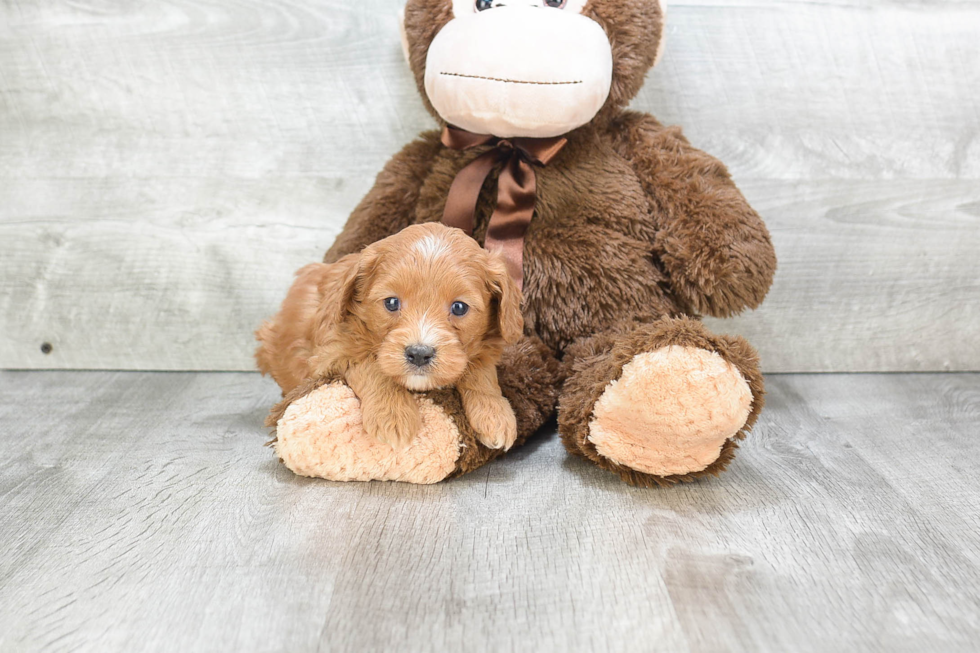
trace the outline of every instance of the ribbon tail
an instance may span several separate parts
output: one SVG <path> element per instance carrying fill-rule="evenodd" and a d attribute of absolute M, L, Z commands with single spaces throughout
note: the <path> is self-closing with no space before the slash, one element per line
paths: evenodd
<path fill-rule="evenodd" d="M 502 252 L 510 274 L 519 288 L 523 289 L 523 249 L 525 232 L 532 219 L 536 197 L 536 179 L 533 167 L 515 154 L 501 172 L 498 183 L 498 198 L 496 208 L 490 219 L 484 245 L 487 250 Z"/>
<path fill-rule="evenodd" d="M 449 192 L 443 216 L 443 221 L 447 226 L 459 228 L 472 237 L 474 228 L 476 206 L 483 185 L 487 177 L 499 159 L 499 155 L 494 149 L 482 155 L 469 164 L 456 175 Z"/>

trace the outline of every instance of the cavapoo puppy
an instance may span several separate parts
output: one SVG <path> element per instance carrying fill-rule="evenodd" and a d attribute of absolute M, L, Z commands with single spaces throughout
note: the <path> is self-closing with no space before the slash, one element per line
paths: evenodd
<path fill-rule="evenodd" d="M 516 417 L 498 385 L 496 367 L 505 344 L 516 342 L 522 335 L 521 295 L 500 256 L 488 252 L 462 231 L 434 223 L 414 225 L 331 264 L 310 264 L 300 270 L 278 313 L 255 333 L 261 344 L 255 355 L 261 372 L 270 374 L 285 394 L 308 378 L 341 376 L 360 399 L 364 427 L 367 433 L 399 449 L 408 446 L 422 425 L 417 403 L 410 391 L 423 391 L 456 385 L 468 419 L 482 443 L 491 448 L 510 448 L 516 439 Z"/>

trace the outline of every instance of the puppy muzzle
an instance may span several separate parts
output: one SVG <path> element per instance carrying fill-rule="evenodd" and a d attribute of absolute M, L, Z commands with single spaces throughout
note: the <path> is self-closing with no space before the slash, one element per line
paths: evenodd
<path fill-rule="evenodd" d="M 466 369 L 468 357 L 460 342 L 450 330 L 423 317 L 417 318 L 406 316 L 406 325 L 389 333 L 378 352 L 378 360 L 385 373 L 412 391 L 427 391 L 451 385 L 457 381 Z"/>

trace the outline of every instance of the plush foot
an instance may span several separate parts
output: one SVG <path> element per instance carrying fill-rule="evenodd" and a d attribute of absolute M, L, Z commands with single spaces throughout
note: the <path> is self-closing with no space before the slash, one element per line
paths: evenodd
<path fill-rule="evenodd" d="M 417 396 L 423 426 L 407 448 L 397 449 L 368 434 L 364 429 L 359 400 L 348 386 L 339 381 L 317 388 L 289 405 L 277 424 L 276 451 L 285 465 L 298 475 L 318 477 L 336 481 L 356 481 L 383 480 L 427 484 L 443 480 L 455 470 L 460 453 L 460 433 L 453 419 L 428 397 Z"/>
<path fill-rule="evenodd" d="M 665 319 L 655 323 L 592 339 L 582 350 L 586 354 L 575 361 L 572 375 L 562 392 L 559 425 L 567 449 L 619 474 L 630 483 L 641 485 L 668 484 L 722 471 L 734 455 L 737 440 L 742 438 L 761 410 L 763 390 L 754 350 L 743 339 L 713 336 L 695 319 Z"/>
<path fill-rule="evenodd" d="M 702 471 L 717 460 L 726 441 L 735 436 L 746 423 L 752 402 L 752 393 L 742 373 L 716 353 L 691 347 L 670 346 L 639 354 L 624 366 L 620 378 L 611 382 L 596 403 L 589 426 L 588 440 L 594 444 L 597 452 L 617 464 L 645 473 L 660 476 L 680 475 Z"/>

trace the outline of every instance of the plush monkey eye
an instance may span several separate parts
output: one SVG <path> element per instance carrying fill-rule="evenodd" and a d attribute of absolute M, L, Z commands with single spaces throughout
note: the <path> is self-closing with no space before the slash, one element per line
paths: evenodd
<path fill-rule="evenodd" d="M 400 306 L 400 300 L 396 297 L 389 297 L 384 300 L 384 305 L 386 309 L 390 312 L 394 312 L 399 310 Z"/>
<path fill-rule="evenodd" d="M 463 302 L 457 301 L 451 305 L 451 311 L 452 315 L 457 316 L 463 316 L 468 312 L 469 306 Z"/>
<path fill-rule="evenodd" d="M 545 5 L 549 7 L 556 8 L 562 8 L 566 5 L 566 0 L 545 0 Z"/>
<path fill-rule="evenodd" d="M 475 5 L 477 11 L 483 11 L 492 8 L 493 0 L 477 0 Z"/>

